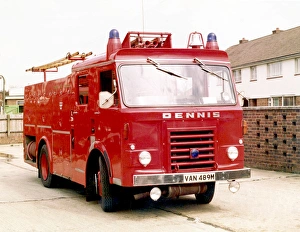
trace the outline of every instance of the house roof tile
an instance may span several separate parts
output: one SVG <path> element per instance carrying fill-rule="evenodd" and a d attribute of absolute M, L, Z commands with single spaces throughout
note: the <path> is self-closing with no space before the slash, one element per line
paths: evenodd
<path fill-rule="evenodd" d="M 240 44 L 229 47 L 226 51 L 228 53 L 229 59 L 231 63 L 232 68 L 246 66 L 250 66 L 256 63 L 269 61 L 270 60 L 298 54 L 300 58 L 300 26 L 285 31 L 281 31 L 277 28 L 273 33 L 273 34 L 256 39 L 250 41 L 242 40 Z"/>

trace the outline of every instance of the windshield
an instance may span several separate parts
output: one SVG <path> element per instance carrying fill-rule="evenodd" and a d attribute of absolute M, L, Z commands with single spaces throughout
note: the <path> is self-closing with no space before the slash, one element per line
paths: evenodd
<path fill-rule="evenodd" d="M 233 104 L 236 102 L 229 71 L 227 67 L 221 66 L 206 66 L 211 72 L 204 71 L 199 65 L 160 65 L 158 69 L 149 64 L 147 65 L 124 65 L 120 67 L 120 78 L 124 103 L 130 107 L 154 107 L 159 106 L 163 107 L 168 106 L 193 106 L 214 105 Z"/>

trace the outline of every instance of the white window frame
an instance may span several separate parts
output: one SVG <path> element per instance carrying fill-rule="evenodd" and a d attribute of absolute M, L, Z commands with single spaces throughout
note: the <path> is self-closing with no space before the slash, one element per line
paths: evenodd
<path fill-rule="evenodd" d="M 273 97 L 272 100 L 272 106 L 280 106 L 280 97 Z"/>
<path fill-rule="evenodd" d="M 24 100 L 17 100 L 16 103 L 16 105 L 23 106 L 24 106 Z"/>
<path fill-rule="evenodd" d="M 241 69 L 236 69 L 238 70 L 234 70 L 233 73 L 235 80 L 236 83 L 241 83 L 242 82 Z"/>
<path fill-rule="evenodd" d="M 256 66 L 252 66 L 251 68 L 250 66 L 250 80 L 252 81 L 256 81 L 257 79 L 257 67 Z"/>
<path fill-rule="evenodd" d="M 295 74 L 300 74 L 300 58 L 296 58 L 295 61 Z"/>
<path fill-rule="evenodd" d="M 276 97 L 272 97 L 268 99 L 268 105 L 271 106 L 295 106 L 295 101 L 296 103 L 295 96 L 278 96 Z"/>
<path fill-rule="evenodd" d="M 273 62 L 275 63 L 270 63 L 267 65 L 268 69 L 268 78 L 271 78 L 282 77 L 282 62 Z"/>
<path fill-rule="evenodd" d="M 283 106 L 295 106 L 295 97 L 293 96 L 283 96 L 282 103 Z M 287 103 L 289 104 L 286 104 Z"/>

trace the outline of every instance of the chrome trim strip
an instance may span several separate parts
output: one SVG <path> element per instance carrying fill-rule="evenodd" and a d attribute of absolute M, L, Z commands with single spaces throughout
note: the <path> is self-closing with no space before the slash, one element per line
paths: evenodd
<path fill-rule="evenodd" d="M 76 171 L 80 173 L 84 173 L 84 170 L 83 170 L 79 168 L 75 168 L 75 172 Z"/>
<path fill-rule="evenodd" d="M 64 134 L 69 135 L 70 133 L 70 131 L 54 130 L 52 130 L 53 133 L 60 134 Z"/>
<path fill-rule="evenodd" d="M 35 125 L 33 124 L 24 124 L 24 126 L 29 127 L 35 127 Z"/>
<path fill-rule="evenodd" d="M 156 185 L 154 186 L 161 185 L 186 184 L 190 184 L 186 182 L 184 182 L 184 176 L 191 175 L 204 174 L 208 174 L 215 175 L 215 180 L 217 181 L 228 180 L 233 180 L 243 178 L 250 178 L 251 176 L 251 169 L 249 168 L 243 168 L 245 169 L 231 170 L 218 171 L 206 172 L 185 173 L 163 174 L 134 175 L 133 178 L 133 186 L 145 186 Z M 209 182 L 209 179 L 204 181 L 193 182 L 191 183 L 196 183 Z"/>
<path fill-rule="evenodd" d="M 51 129 L 51 126 L 43 125 L 37 125 L 38 128 L 42 128 Z"/>

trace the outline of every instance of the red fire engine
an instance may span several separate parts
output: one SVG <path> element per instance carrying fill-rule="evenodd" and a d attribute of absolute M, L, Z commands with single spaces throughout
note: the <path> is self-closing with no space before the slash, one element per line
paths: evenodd
<path fill-rule="evenodd" d="M 243 134 L 246 128 L 231 72 L 230 65 L 226 52 L 219 50 L 215 34 L 209 34 L 205 45 L 201 33 L 195 32 L 190 34 L 186 48 L 172 48 L 171 33 L 128 32 L 121 44 L 118 31 L 114 29 L 110 31 L 106 54 L 90 57 L 91 53 L 83 54 L 75 53 L 45 65 L 31 68 L 25 71 L 44 72 L 44 82 L 27 86 L 25 90 L 24 115 L 24 161 L 38 168 L 41 181 L 45 187 L 52 187 L 62 176 L 85 187 L 87 200 L 100 199 L 101 208 L 107 212 L 116 210 L 120 200 L 150 196 L 154 201 L 162 197 L 177 197 L 181 195 L 195 194 L 197 202 L 207 204 L 212 200 L 215 188 L 215 182 L 219 180 L 228 180 L 232 191 L 237 191 L 239 186 L 237 179 L 250 177 L 252 171 L 244 166 L 244 155 Z M 46 81 L 46 72 L 57 71 L 58 67 L 76 61 L 72 68 L 72 73 L 64 78 Z"/>

